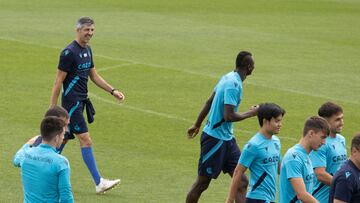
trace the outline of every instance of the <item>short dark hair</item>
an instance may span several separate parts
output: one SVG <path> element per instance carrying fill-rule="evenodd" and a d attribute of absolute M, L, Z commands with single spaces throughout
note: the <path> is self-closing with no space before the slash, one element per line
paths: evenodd
<path fill-rule="evenodd" d="M 353 138 L 351 142 L 351 151 L 354 147 L 357 151 L 360 151 L 360 132 L 358 132 Z"/>
<path fill-rule="evenodd" d="M 252 54 L 250 52 L 246 51 L 242 51 L 237 55 L 236 62 L 236 67 L 239 68 L 247 67 L 249 65 L 253 63 L 252 56 L 251 58 Z"/>
<path fill-rule="evenodd" d="M 76 23 L 76 27 L 79 28 L 80 28 L 85 24 L 89 24 L 91 25 L 95 23 L 93 19 L 89 17 L 82 17 L 78 19 Z"/>
<path fill-rule="evenodd" d="M 330 102 L 325 102 L 327 103 L 322 104 L 318 111 L 318 115 L 322 117 L 328 118 L 338 113 L 342 113 L 343 112 L 342 108 L 338 105 L 334 103 Z"/>
<path fill-rule="evenodd" d="M 51 141 L 55 136 L 60 134 L 64 131 L 65 123 L 63 120 L 57 117 L 53 116 L 48 116 L 43 119 L 40 126 L 41 135 L 45 141 Z"/>
<path fill-rule="evenodd" d="M 63 107 L 58 106 L 54 106 L 50 108 L 49 108 L 45 114 L 44 117 L 53 116 L 61 118 L 69 118 L 69 114 L 68 113 Z"/>
<path fill-rule="evenodd" d="M 330 129 L 328 122 L 323 118 L 318 116 L 313 116 L 309 118 L 305 121 L 305 123 L 303 131 L 303 136 L 304 136 L 311 130 L 315 131 L 316 133 L 320 131 L 322 131 L 327 135 L 329 135 Z"/>
<path fill-rule="evenodd" d="M 263 119 L 265 119 L 269 121 L 273 118 L 276 118 L 281 115 L 284 116 L 285 112 L 285 110 L 283 109 L 278 105 L 274 103 L 262 103 L 264 104 L 260 104 L 258 111 L 257 117 L 258 117 L 259 124 L 262 128 L 263 124 Z"/>

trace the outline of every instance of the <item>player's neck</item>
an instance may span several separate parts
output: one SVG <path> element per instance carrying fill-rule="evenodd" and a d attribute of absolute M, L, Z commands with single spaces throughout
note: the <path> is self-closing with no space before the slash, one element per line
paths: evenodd
<path fill-rule="evenodd" d="M 260 132 L 265 138 L 270 139 L 272 138 L 272 133 L 268 132 L 266 129 L 260 128 L 259 132 Z"/>
<path fill-rule="evenodd" d="M 57 147 L 55 142 L 50 141 L 50 142 L 43 140 L 42 139 L 42 143 L 45 144 L 46 144 L 56 149 Z"/>
<path fill-rule="evenodd" d="M 336 133 L 332 132 L 331 131 L 329 135 L 331 138 L 335 138 L 336 137 Z"/>
<path fill-rule="evenodd" d="M 247 76 L 247 72 L 246 71 L 242 71 L 242 69 L 237 69 L 237 67 L 234 71 L 238 73 L 241 79 L 241 81 L 244 81 L 245 80 Z"/>
<path fill-rule="evenodd" d="M 302 137 L 299 143 L 305 150 L 307 153 L 308 155 L 311 151 L 312 150 L 308 140 L 304 137 Z"/>
<path fill-rule="evenodd" d="M 85 48 L 87 45 L 87 43 L 80 40 L 81 39 L 76 38 L 75 40 L 81 47 Z"/>

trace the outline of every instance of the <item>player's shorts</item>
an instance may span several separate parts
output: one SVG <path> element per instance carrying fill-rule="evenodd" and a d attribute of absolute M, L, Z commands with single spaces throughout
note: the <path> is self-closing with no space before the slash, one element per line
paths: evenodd
<path fill-rule="evenodd" d="M 256 199 L 246 198 L 246 203 L 268 203 L 270 202 L 268 201 Z M 275 202 L 271 202 L 269 203 L 274 203 Z"/>
<path fill-rule="evenodd" d="M 219 176 L 220 172 L 223 171 L 223 173 L 232 173 L 236 167 L 240 156 L 241 152 L 236 142 L 235 138 L 228 141 L 221 140 L 213 137 L 209 135 L 202 131 L 201 140 L 201 152 L 198 167 L 198 176 L 204 176 L 215 179 Z"/>
<path fill-rule="evenodd" d="M 83 115 L 84 107 L 84 102 L 82 101 L 65 101 L 63 99 L 62 103 L 62 106 L 67 110 L 70 118 L 69 131 L 72 133 L 76 134 L 80 134 L 88 132 L 88 129 L 87 124 Z"/>

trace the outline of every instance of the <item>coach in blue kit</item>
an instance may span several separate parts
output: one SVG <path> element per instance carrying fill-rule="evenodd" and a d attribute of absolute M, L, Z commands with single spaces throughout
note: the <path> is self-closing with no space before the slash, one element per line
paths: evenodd
<path fill-rule="evenodd" d="M 240 157 L 239 162 L 235 169 L 230 188 L 229 194 L 227 199 L 227 203 L 233 203 L 235 199 L 242 175 L 249 167 L 250 171 L 250 182 L 246 198 L 246 203 L 262 203 L 275 202 L 276 190 L 276 183 L 278 175 L 281 155 L 281 146 L 279 138 L 274 134 L 278 134 L 282 125 L 282 121 L 285 111 L 278 105 L 271 103 L 260 104 L 257 117 L 259 122 L 260 130 L 248 142 L 244 147 Z"/>
<path fill-rule="evenodd" d="M 71 189 L 70 176 L 70 167 L 67 159 L 63 156 L 57 153 L 56 149 L 62 144 L 64 137 L 66 123 L 60 118 L 51 116 L 49 117 L 45 117 L 41 123 L 40 127 L 42 138 L 42 143 L 37 147 L 30 148 L 30 144 L 25 144 L 16 154 L 14 158 L 14 165 L 21 167 L 21 172 L 24 195 L 24 202 L 28 203 L 39 202 L 56 202 L 69 203 L 74 201 Z"/>
<path fill-rule="evenodd" d="M 347 154 L 345 142 L 345 138 L 340 134 L 339 134 L 342 130 L 344 124 L 343 119 L 343 112 L 342 108 L 338 105 L 334 103 L 330 102 L 326 102 L 320 107 L 318 111 L 318 115 L 326 119 L 330 126 L 330 133 L 326 140 L 326 144 L 319 148 L 319 150 L 310 152 L 310 156 L 316 177 L 317 177 L 313 193 L 311 194 L 321 203 L 327 203 L 329 198 L 329 191 L 332 179 L 332 177 L 347 159 Z"/>
<path fill-rule="evenodd" d="M 233 135 L 233 126 L 232 122 L 239 121 L 251 117 L 256 116 L 258 107 L 253 107 L 247 112 L 241 114 L 237 113 L 242 97 L 242 82 L 251 74 L 255 67 L 253 58 L 251 53 L 245 51 L 241 51 L 236 58 L 236 66 L 235 70 L 223 76 L 215 87 L 213 92 L 202 109 L 194 125 L 187 130 L 188 138 L 194 138 L 199 131 L 202 123 L 209 112 L 209 115 L 201 137 L 201 152 L 198 169 L 198 177 L 187 195 L 186 202 L 191 203 L 197 202 L 201 195 L 201 193 L 207 189 L 212 179 L 216 179 L 221 171 L 228 173 L 232 176 L 240 155 L 240 150 Z M 237 202 L 245 202 L 245 197 L 246 189 L 248 182 L 247 177 L 243 175 L 239 190 Z"/>
<path fill-rule="evenodd" d="M 329 126 L 327 122 L 323 117 L 313 116 L 306 120 L 303 131 L 303 135 L 299 143 L 289 149 L 285 154 L 281 164 L 280 174 L 279 203 L 298 203 L 302 202 L 311 203 L 318 203 L 318 201 L 311 195 L 314 187 L 314 180 L 315 176 L 309 154 L 313 150 L 318 150 L 321 146 L 325 144 L 325 140 L 329 132 Z"/>
<path fill-rule="evenodd" d="M 89 170 L 92 176 L 96 186 L 96 193 L 103 193 L 120 183 L 120 179 L 112 180 L 102 179 L 96 165 L 92 149 L 92 143 L 85 119 L 84 120 L 83 111 L 85 107 L 89 124 L 93 121 L 93 116 L 95 112 L 87 96 L 87 87 L 88 77 L 99 87 L 110 93 L 119 101 L 123 101 L 125 98 L 122 93 L 107 83 L 96 71 L 93 60 L 93 54 L 89 45 L 88 44 L 94 33 L 94 21 L 88 17 L 82 17 L 77 21 L 76 28 L 76 39 L 63 50 L 61 54 L 56 78 L 51 97 L 51 106 L 56 106 L 61 87 L 63 86 L 62 101 L 62 106 L 68 111 L 70 118 L 69 130 L 77 136 L 79 140 L 83 159 Z"/>
<path fill-rule="evenodd" d="M 360 132 L 352 139 L 351 146 L 351 153 L 350 157 L 341 167 L 334 176 L 331 186 L 329 198 L 329 203 L 360 203 Z"/>

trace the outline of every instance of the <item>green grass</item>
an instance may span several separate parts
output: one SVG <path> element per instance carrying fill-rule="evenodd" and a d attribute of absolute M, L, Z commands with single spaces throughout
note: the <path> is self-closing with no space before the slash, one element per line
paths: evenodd
<path fill-rule="evenodd" d="M 159 0 L 117 1 L 111 0 L 65 1 L 16 1 L 0 0 L 0 134 L 2 138 L 0 161 L 0 202 L 22 202 L 22 193 L 19 169 L 12 167 L 12 157 L 26 140 L 37 133 L 40 120 L 48 106 L 60 51 L 74 38 L 74 25 L 77 18 L 83 15 L 90 15 L 96 20 L 96 33 L 91 43 L 95 57 L 95 65 L 102 76 L 110 83 L 126 93 L 126 102 L 122 105 L 117 105 L 111 95 L 90 84 L 90 96 L 97 111 L 94 124 L 89 126 L 94 145 L 96 160 L 101 173 L 106 177 L 122 179 L 122 185 L 103 196 L 97 196 L 90 175 L 82 161 L 78 140 L 74 140 L 67 145 L 63 153 L 70 161 L 72 173 L 71 179 L 76 202 L 184 202 L 186 194 L 196 177 L 199 152 L 199 139 L 189 140 L 185 137 L 185 131 L 192 123 L 220 76 L 233 69 L 236 54 L 243 49 L 253 52 L 256 63 L 254 74 L 245 81 L 243 101 L 239 111 L 244 111 L 251 105 L 263 102 L 276 102 L 287 110 L 280 136 L 284 151 L 295 144 L 300 136 L 304 120 L 316 112 L 321 103 L 330 100 L 338 103 L 344 107 L 345 121 L 344 133 L 348 144 L 355 132 L 360 131 L 358 124 L 360 117 L 360 58 L 360 5 L 359 1 L 341 0 L 240 1 L 234 0 L 212 1 L 167 1 Z M 228 192 L 229 176 L 221 175 L 202 196 L 201 202 L 223 202 Z M 235 132 L 240 148 L 259 129 L 255 118 L 235 124 Z"/>

